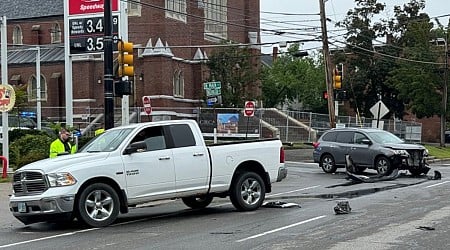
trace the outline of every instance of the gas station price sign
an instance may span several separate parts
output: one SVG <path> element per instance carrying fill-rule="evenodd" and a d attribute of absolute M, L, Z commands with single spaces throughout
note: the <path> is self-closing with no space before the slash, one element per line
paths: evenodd
<path fill-rule="evenodd" d="M 103 41 L 105 29 L 104 18 L 103 15 L 92 16 L 77 18 L 69 18 L 69 30 L 70 52 L 72 54 L 95 53 L 103 52 L 104 48 L 104 44 Z M 112 32 L 114 44 L 117 44 L 118 39 L 119 15 L 112 15 L 112 22 L 113 32 Z M 116 51 L 118 46 L 113 46 Z"/>

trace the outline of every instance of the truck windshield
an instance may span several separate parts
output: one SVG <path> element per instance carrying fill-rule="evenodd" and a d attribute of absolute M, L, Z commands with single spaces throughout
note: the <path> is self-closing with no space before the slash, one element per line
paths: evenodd
<path fill-rule="evenodd" d="M 122 142 L 130 133 L 130 132 L 134 129 L 130 128 L 128 129 L 124 129 L 107 131 L 104 133 L 94 138 L 87 144 L 82 148 L 80 152 L 86 152 L 90 153 L 97 152 L 110 152 L 116 150 L 117 148 Z"/>

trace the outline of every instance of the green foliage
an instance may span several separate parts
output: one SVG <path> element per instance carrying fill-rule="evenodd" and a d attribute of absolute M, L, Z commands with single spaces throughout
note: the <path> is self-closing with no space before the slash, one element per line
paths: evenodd
<path fill-rule="evenodd" d="M 371 116 L 369 109 L 381 98 L 395 116 L 402 118 L 405 113 L 405 109 L 411 111 L 418 117 L 428 117 L 441 114 L 440 97 L 436 98 L 436 94 L 442 95 L 442 84 L 443 80 L 436 65 L 438 61 L 436 46 L 430 44 L 431 41 L 445 33 L 441 24 L 436 30 L 428 15 L 420 12 L 425 8 L 425 0 L 412 0 L 402 6 L 393 6 L 393 17 L 384 17 L 377 22 L 373 22 L 376 16 L 381 14 L 385 11 L 387 6 L 375 0 L 355 0 L 357 7 L 347 13 L 347 18 L 338 24 L 347 29 L 346 39 L 348 46 L 344 55 L 336 58 L 348 67 L 342 83 L 350 87 L 350 102 L 353 108 L 360 111 L 362 116 Z M 375 46 L 373 40 L 385 40 L 387 36 L 389 42 L 381 46 Z"/>
<path fill-rule="evenodd" d="M 242 49 L 237 46 L 225 46 L 214 51 L 210 57 L 207 64 L 210 70 L 210 77 L 209 81 L 220 81 L 222 85 L 221 89 L 222 101 L 222 105 L 226 107 L 243 107 L 246 100 L 256 100 L 261 98 L 255 90 L 259 84 L 259 72 L 254 71 L 252 60 L 255 60 L 249 49 Z"/>
<path fill-rule="evenodd" d="M 316 112 L 326 112 L 327 103 L 322 97 L 323 90 L 326 90 L 325 81 L 324 66 L 322 60 L 314 61 L 312 57 L 302 58 L 292 56 L 298 49 L 298 44 L 290 47 L 287 53 L 281 55 L 273 62 L 272 67 L 264 67 L 262 73 L 262 83 L 264 107 L 275 107 L 284 102 L 286 98 L 290 101 L 298 101 L 309 110 Z"/>
<path fill-rule="evenodd" d="M 10 166 L 15 170 L 29 163 L 39 160 L 43 159 L 48 158 L 49 152 L 49 147 L 54 138 L 51 138 L 46 132 L 41 134 L 26 134 L 12 142 L 9 149 L 10 151 Z"/>

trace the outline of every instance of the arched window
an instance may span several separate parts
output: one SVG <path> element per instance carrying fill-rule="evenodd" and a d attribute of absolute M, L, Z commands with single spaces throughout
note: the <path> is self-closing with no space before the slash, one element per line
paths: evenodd
<path fill-rule="evenodd" d="M 51 43 L 61 43 L 62 41 L 62 34 L 61 29 L 59 23 L 54 23 L 50 31 L 51 37 Z"/>
<path fill-rule="evenodd" d="M 28 94 L 28 101 L 33 102 L 37 101 L 37 85 L 36 76 L 34 75 L 30 77 L 28 84 L 27 92 Z M 40 97 L 41 101 L 46 101 L 47 99 L 47 84 L 45 79 L 41 74 L 40 85 L 40 91 L 41 95 Z"/>
<path fill-rule="evenodd" d="M 181 70 L 177 70 L 174 72 L 173 79 L 173 92 L 174 96 L 180 97 L 184 97 L 184 78 L 183 74 Z"/>
<path fill-rule="evenodd" d="M 20 26 L 18 25 L 16 25 L 13 30 L 13 44 L 22 45 L 23 43 L 23 39 L 22 30 Z"/>

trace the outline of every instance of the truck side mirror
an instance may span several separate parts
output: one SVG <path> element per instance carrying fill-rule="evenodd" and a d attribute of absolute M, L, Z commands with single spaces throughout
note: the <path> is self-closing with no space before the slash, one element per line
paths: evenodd
<path fill-rule="evenodd" d="M 124 154 L 131 154 L 140 151 L 140 150 L 145 151 L 147 150 L 147 146 L 145 142 L 143 141 L 140 141 L 132 143 L 125 149 Z"/>

